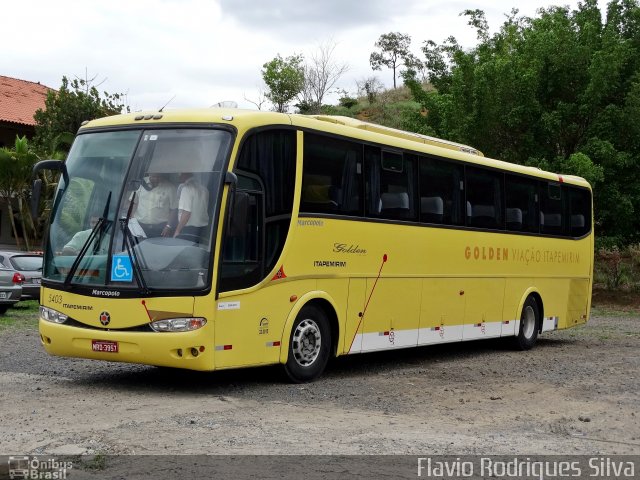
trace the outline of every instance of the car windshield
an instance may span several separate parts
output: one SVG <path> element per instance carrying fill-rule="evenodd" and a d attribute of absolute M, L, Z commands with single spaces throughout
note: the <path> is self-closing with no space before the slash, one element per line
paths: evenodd
<path fill-rule="evenodd" d="M 69 179 L 67 186 L 62 178 L 53 205 L 53 212 L 45 258 L 44 278 L 73 285 L 107 286 L 143 290 L 169 290 L 202 289 L 209 285 L 212 244 L 212 235 L 222 171 L 232 138 L 227 130 L 184 128 L 180 129 L 134 130 L 82 134 L 76 139 L 66 162 Z"/>
<path fill-rule="evenodd" d="M 25 271 L 41 271 L 43 266 L 43 260 L 41 256 L 37 255 L 19 255 L 17 256 L 10 257 L 10 261 L 12 265 L 16 270 Z"/>

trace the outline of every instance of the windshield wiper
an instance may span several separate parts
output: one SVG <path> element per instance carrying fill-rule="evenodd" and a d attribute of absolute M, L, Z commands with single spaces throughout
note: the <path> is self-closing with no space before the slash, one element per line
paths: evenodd
<path fill-rule="evenodd" d="M 94 254 L 96 254 L 102 241 L 104 235 L 109 227 L 107 218 L 112 194 L 110 190 L 103 212 L 103 214 L 98 220 L 92 229 L 87 239 L 84 243 L 65 278 L 64 282 L 65 286 L 69 285 L 81 261 L 86 254 L 93 240 L 98 236 L 98 240 L 94 248 Z"/>
<path fill-rule="evenodd" d="M 122 248 L 126 249 L 127 253 L 132 261 L 134 275 L 144 295 L 149 293 L 149 289 L 144 278 L 143 272 L 138 259 L 135 249 L 136 242 L 134 237 L 129 228 L 129 223 L 135 202 L 136 192 L 133 192 L 127 212 L 126 217 L 120 219 L 120 224 L 123 234 L 123 243 Z"/>

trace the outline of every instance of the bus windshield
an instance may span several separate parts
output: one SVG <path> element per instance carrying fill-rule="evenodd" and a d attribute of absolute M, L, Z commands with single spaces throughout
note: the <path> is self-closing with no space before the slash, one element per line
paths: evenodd
<path fill-rule="evenodd" d="M 72 285 L 103 286 L 141 291 L 162 290 L 204 289 L 209 285 L 214 220 L 217 213 L 216 201 L 222 180 L 221 176 L 232 140 L 231 132 L 215 129 L 176 128 L 151 130 L 128 130 L 82 134 L 77 137 L 67 159 L 68 185 L 62 177 L 52 207 L 52 221 L 49 229 L 43 275 L 44 279 Z"/>

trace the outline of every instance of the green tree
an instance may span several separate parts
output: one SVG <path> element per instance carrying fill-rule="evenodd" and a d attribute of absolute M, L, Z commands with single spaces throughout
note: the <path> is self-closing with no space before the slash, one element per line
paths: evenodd
<path fill-rule="evenodd" d="M 261 73 L 268 90 L 265 94 L 268 99 L 272 102 L 276 111 L 282 113 L 286 112 L 290 102 L 301 92 L 304 84 L 304 72 L 303 59 L 302 55 L 294 55 L 284 59 L 278 54 L 275 58 L 264 64 Z"/>
<path fill-rule="evenodd" d="M 16 137 L 14 148 L 0 148 L 0 198 L 4 199 L 17 247 L 22 247 L 15 219 L 18 218 L 21 224 L 22 237 L 25 242 L 26 249 L 31 250 L 32 240 L 38 239 L 37 230 L 28 208 L 28 199 L 30 195 L 31 185 L 31 175 L 32 169 L 38 158 L 29 145 L 26 137 Z M 17 206 L 17 216 L 14 210 L 14 201 Z"/>
<path fill-rule="evenodd" d="M 407 64 L 413 64 L 415 57 L 411 56 L 409 49 L 411 42 L 411 36 L 397 32 L 391 32 L 386 34 L 382 34 L 376 42 L 374 46 L 380 50 L 370 54 L 370 64 L 373 70 L 381 70 L 382 66 L 392 69 L 393 73 L 393 88 L 396 88 L 397 69 L 403 65 Z"/>
<path fill-rule="evenodd" d="M 424 47 L 429 80 L 435 89 L 427 92 L 411 70 L 405 73 L 405 81 L 427 116 L 408 115 L 404 124 L 416 130 L 476 146 L 487 156 L 586 177 L 593 184 L 597 234 L 630 242 L 640 240 L 640 96 L 640 8 L 636 0 L 611 0 L 604 22 L 596 0 L 583 0 L 574 11 L 561 7 L 542 8 L 534 18 L 521 16 L 514 10 L 495 34 L 490 34 L 483 12 L 476 10 L 463 12 L 478 33 L 478 43 L 474 48 L 462 51 L 452 37 L 440 45 L 428 41 Z"/>
<path fill-rule="evenodd" d="M 45 108 L 37 110 L 34 116 L 36 122 L 34 143 L 42 150 L 51 150 L 52 146 L 65 134 L 75 134 L 84 121 L 120 113 L 126 109 L 123 94 L 110 94 L 106 92 L 100 93 L 93 83 L 94 79 L 74 79 L 70 81 L 66 77 L 62 77 L 62 86 L 56 91 L 49 91 L 45 103 Z"/>

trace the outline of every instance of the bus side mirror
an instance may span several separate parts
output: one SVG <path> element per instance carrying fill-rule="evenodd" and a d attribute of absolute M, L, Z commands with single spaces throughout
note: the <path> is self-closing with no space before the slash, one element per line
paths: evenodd
<path fill-rule="evenodd" d="M 34 165 L 32 172 L 32 177 L 36 177 L 39 172 L 43 170 L 52 170 L 61 172 L 66 186 L 69 186 L 69 178 L 65 162 L 64 161 L 58 160 L 42 160 Z M 31 209 L 32 217 L 36 219 L 38 212 L 38 208 L 40 201 L 42 185 L 42 180 L 37 178 L 36 178 L 33 183 L 31 202 Z"/>
<path fill-rule="evenodd" d="M 66 185 L 70 184 L 69 183 L 69 179 L 67 171 L 66 165 L 63 161 L 57 160 L 42 160 L 34 165 L 32 172 L 32 177 L 34 177 L 42 170 L 53 170 L 61 172 Z"/>
<path fill-rule="evenodd" d="M 61 172 L 66 185 L 69 185 L 69 177 L 67 172 L 66 165 L 63 161 L 57 160 L 42 160 L 34 165 L 32 172 L 32 177 L 36 177 L 39 172 L 43 170 L 55 170 Z M 31 204 L 31 212 L 33 219 L 37 218 L 38 212 L 38 208 L 40 201 L 42 185 L 42 179 L 36 178 L 33 183 L 32 187 Z"/>

